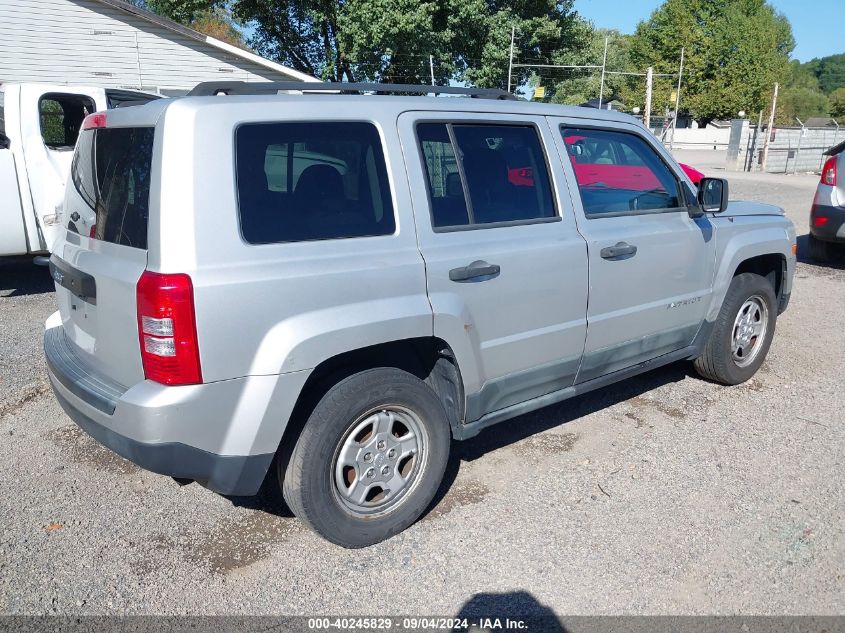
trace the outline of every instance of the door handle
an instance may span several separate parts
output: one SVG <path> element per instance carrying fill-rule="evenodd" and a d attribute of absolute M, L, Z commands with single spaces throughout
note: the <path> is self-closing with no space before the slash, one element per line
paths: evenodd
<path fill-rule="evenodd" d="M 466 266 L 452 269 L 449 272 L 449 279 L 456 282 L 480 282 L 495 278 L 500 274 L 500 265 L 490 264 L 482 260 L 477 260 Z"/>
<path fill-rule="evenodd" d="M 615 245 L 601 249 L 600 256 L 605 259 L 617 259 L 633 257 L 637 251 L 637 247 L 624 242 L 619 242 Z"/>

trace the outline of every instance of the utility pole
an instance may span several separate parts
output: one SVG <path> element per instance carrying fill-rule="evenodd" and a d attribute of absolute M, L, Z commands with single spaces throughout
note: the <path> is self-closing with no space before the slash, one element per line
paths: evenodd
<path fill-rule="evenodd" d="M 514 45 L 515 35 L 515 26 L 512 26 L 512 31 L 510 47 L 509 62 L 508 76 L 507 87 L 507 91 L 510 92 L 511 90 L 512 73 L 513 65 Z"/>
<path fill-rule="evenodd" d="M 769 119 L 766 138 L 764 143 L 761 167 L 762 172 L 766 171 L 770 142 L 774 124 L 777 101 L 779 85 L 776 81 L 774 86 L 771 109 Z"/>
<path fill-rule="evenodd" d="M 670 152 L 673 148 L 674 144 L 675 131 L 677 126 L 677 121 L 679 113 L 679 107 L 681 91 L 681 87 L 685 50 L 682 46 L 679 71 L 678 82 L 676 93 L 675 108 L 675 112 L 672 127 L 672 132 L 670 142 Z"/>
<path fill-rule="evenodd" d="M 602 108 L 603 96 L 603 89 L 606 70 L 607 55 L 608 43 L 609 37 L 606 36 L 605 41 L 601 76 L 600 93 L 598 107 L 600 109 Z"/>
<path fill-rule="evenodd" d="M 652 100 L 653 84 L 653 67 L 647 68 L 646 83 L 645 110 L 644 117 L 644 123 L 646 128 L 651 129 L 651 123 Z"/>
<path fill-rule="evenodd" d="M 434 66 L 433 59 L 433 55 L 429 55 L 430 61 L 430 65 L 431 81 L 431 85 L 434 86 L 436 82 L 435 83 Z"/>

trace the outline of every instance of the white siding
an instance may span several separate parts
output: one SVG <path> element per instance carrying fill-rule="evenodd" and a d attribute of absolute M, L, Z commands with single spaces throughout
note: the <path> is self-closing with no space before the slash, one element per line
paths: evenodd
<path fill-rule="evenodd" d="M 0 0 L 0 82 L 46 82 L 60 84 L 75 84 L 155 90 L 188 90 L 201 81 L 226 80 L 258 81 L 263 80 L 284 81 L 291 77 L 249 60 L 239 58 L 215 47 L 95 0 Z"/>

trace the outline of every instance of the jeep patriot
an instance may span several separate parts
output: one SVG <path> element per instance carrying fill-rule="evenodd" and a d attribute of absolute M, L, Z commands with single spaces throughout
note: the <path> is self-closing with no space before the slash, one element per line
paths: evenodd
<path fill-rule="evenodd" d="M 63 214 L 96 215 L 91 235 L 67 223 L 50 259 L 59 309 L 46 323 L 44 346 L 54 394 L 73 421 L 100 443 L 150 471 L 199 482 L 224 495 L 254 495 L 272 470 L 292 511 L 320 535 L 347 548 L 371 545 L 406 529 L 428 508 L 441 482 L 452 440 L 466 440 L 486 427 L 668 363 L 691 360 L 701 376 L 730 386 L 749 380 L 770 350 L 777 317 L 788 305 L 795 266 L 795 230 L 779 207 L 728 200 L 728 182 L 705 177 L 696 188 L 664 147 L 634 118 L 617 112 L 519 101 L 495 90 L 344 84 L 303 85 L 230 83 L 200 84 L 190 96 L 89 115 L 75 149 Z M 450 98 L 407 95 L 411 92 L 456 93 Z"/>

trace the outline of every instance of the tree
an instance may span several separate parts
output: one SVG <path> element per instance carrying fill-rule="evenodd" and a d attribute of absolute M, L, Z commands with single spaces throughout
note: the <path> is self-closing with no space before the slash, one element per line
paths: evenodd
<path fill-rule="evenodd" d="M 223 7 L 216 7 L 199 12 L 189 24 L 192 29 L 220 40 L 241 48 L 246 48 L 243 36 L 236 26 L 230 13 Z"/>
<path fill-rule="evenodd" d="M 128 0 L 135 6 L 149 10 L 189 27 L 197 31 L 239 47 L 246 48 L 243 37 L 234 20 L 226 0 Z"/>
<path fill-rule="evenodd" d="M 790 87 L 783 90 L 778 99 L 776 118 L 776 124 L 783 126 L 793 126 L 798 125 L 797 118 L 804 122 L 810 117 L 827 115 L 829 106 L 828 99 L 824 94 L 816 90 L 798 87 Z"/>
<path fill-rule="evenodd" d="M 299 70 L 327 80 L 367 80 L 418 83 L 428 83 L 430 79 L 429 55 L 435 59 L 435 79 L 442 85 L 450 80 L 465 81 L 478 86 L 501 87 L 506 86 L 511 29 L 516 28 L 516 57 L 551 64 L 585 45 L 591 27 L 572 9 L 572 0 L 233 0 L 235 18 L 255 25 L 255 35 L 249 43 L 261 54 Z M 515 83 L 527 81 L 530 74 L 527 69 L 516 68 Z"/>
<path fill-rule="evenodd" d="M 829 98 L 829 112 L 831 116 L 838 119 L 845 117 L 845 87 L 841 87 L 832 92 Z"/>
<path fill-rule="evenodd" d="M 599 97 L 601 93 L 605 101 L 615 99 L 640 101 L 635 95 L 637 79 L 630 76 L 612 73 L 606 75 L 603 93 L 601 89 L 601 72 L 594 68 L 589 70 L 573 69 L 548 70 L 538 69 L 537 80 L 541 85 L 554 85 L 552 101 L 558 103 L 577 105 Z M 588 36 L 588 44 L 583 50 L 569 54 L 565 62 L 571 65 L 602 65 L 606 37 L 608 42 L 606 68 L 611 71 L 625 71 L 630 68 L 629 57 L 630 37 L 611 29 L 596 29 Z"/>
<path fill-rule="evenodd" d="M 826 94 L 822 91 L 818 75 L 821 60 L 816 60 L 803 64 L 795 60 L 790 63 L 790 77 L 784 88 L 779 103 L 776 119 L 778 124 L 788 126 L 797 124 L 796 118 L 805 121 L 809 117 L 829 115 L 832 105 Z"/>
<path fill-rule="evenodd" d="M 788 20 L 764 0 L 666 0 L 647 20 L 639 24 L 631 42 L 631 60 L 635 66 L 642 69 L 652 65 L 658 73 L 677 73 L 682 46 L 685 53 L 684 75 L 682 82 L 681 108 L 704 124 L 712 119 L 733 117 L 741 110 L 752 112 L 766 108 L 774 81 L 783 82 L 789 75 L 789 55 L 795 45 Z M 670 85 L 655 85 L 654 106 L 669 101 Z"/>
<path fill-rule="evenodd" d="M 214 0 L 145 0 L 146 8 L 158 14 L 185 25 L 190 25 L 200 14 L 210 11 L 219 3 Z"/>
<path fill-rule="evenodd" d="M 845 53 L 842 54 L 829 56 L 821 58 L 816 58 L 804 64 L 801 64 L 802 69 L 816 78 L 820 89 L 827 94 L 830 94 L 837 89 L 845 86 Z"/>

